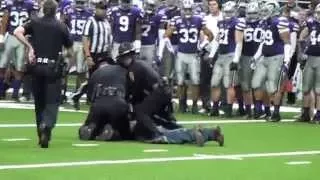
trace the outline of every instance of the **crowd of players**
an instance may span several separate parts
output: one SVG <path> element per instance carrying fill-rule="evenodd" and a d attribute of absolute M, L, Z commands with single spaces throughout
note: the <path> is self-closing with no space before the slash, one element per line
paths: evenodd
<path fill-rule="evenodd" d="M 112 34 L 113 40 L 110 52 L 113 59 L 117 57 L 120 44 L 130 42 L 134 46 L 139 60 L 145 61 L 157 69 L 161 76 L 168 77 L 170 84 L 177 86 L 177 96 L 179 100 L 179 111 L 183 113 L 188 112 L 187 99 L 192 99 L 191 113 L 198 113 L 198 102 L 201 97 L 204 110 L 212 116 L 220 116 L 219 110 L 222 106 L 226 116 L 231 117 L 234 102 L 239 104 L 238 113 L 248 119 L 259 119 L 264 118 L 269 121 L 281 121 L 280 109 L 285 91 L 294 92 L 303 91 L 303 111 L 300 120 L 306 122 L 320 122 L 320 94 L 319 53 L 319 39 L 320 6 L 313 1 L 309 10 L 299 8 L 295 2 L 290 0 L 288 4 L 282 7 L 274 0 L 238 1 L 229 1 L 209 0 L 197 3 L 192 0 L 183 0 L 179 1 L 171 0 L 163 1 L 145 0 L 141 6 L 134 6 L 130 0 L 107 1 L 108 7 L 106 18 L 112 28 Z M 12 98 L 19 101 L 19 90 L 23 80 L 25 86 L 24 90 L 28 93 L 28 77 L 25 70 L 25 48 L 12 34 L 15 28 L 22 25 L 34 16 L 41 15 L 40 2 L 33 0 L 1 0 L 1 13 L 0 46 L 1 50 L 0 69 L 0 96 L 4 99 L 7 81 L 13 89 Z M 67 24 L 74 41 L 74 57 L 68 61 L 69 67 L 75 66 L 78 77 L 77 87 L 86 80 L 88 71 L 87 58 L 82 49 L 82 37 L 86 21 L 93 15 L 92 2 L 83 0 L 60 0 L 57 17 Z M 317 112 L 314 116 L 310 111 L 316 104 Z M 78 104 L 79 99 L 73 98 L 74 103 Z M 274 106 L 272 114 L 270 108 L 271 104 Z M 291 89 L 289 81 L 294 85 Z"/>

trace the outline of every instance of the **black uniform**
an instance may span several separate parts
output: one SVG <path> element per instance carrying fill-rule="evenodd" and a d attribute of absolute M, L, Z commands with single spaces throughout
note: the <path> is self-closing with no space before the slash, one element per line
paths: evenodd
<path fill-rule="evenodd" d="M 89 80 L 88 85 L 88 95 L 91 100 L 92 104 L 86 121 L 83 127 L 81 127 L 79 133 L 81 139 L 86 140 L 90 140 L 95 139 L 97 135 L 101 135 L 104 131 L 106 125 L 112 126 L 113 130 L 118 132 L 121 139 L 126 139 L 130 138 L 128 115 L 128 111 L 129 107 L 125 99 L 126 91 L 127 74 L 127 70 L 117 65 L 106 65 L 99 68 L 94 72 Z M 85 132 L 81 132 L 81 129 L 88 130 L 88 127 L 93 130 L 89 133 Z M 102 140 L 108 140 L 116 138 L 114 137 L 110 137 L 107 139 Z"/>
<path fill-rule="evenodd" d="M 29 65 L 32 75 L 32 88 L 34 97 L 36 118 L 38 130 L 38 134 L 40 137 L 39 127 L 41 124 L 42 129 L 46 129 L 50 140 L 51 130 L 55 125 L 57 119 L 58 107 L 60 102 L 61 82 L 62 73 L 61 72 L 62 68 L 58 62 L 59 56 L 59 52 L 62 52 L 62 47 L 64 46 L 68 48 L 73 45 L 70 35 L 66 26 L 53 17 L 43 16 L 45 17 L 32 19 L 31 21 L 24 25 L 25 33 L 31 35 L 31 43 L 33 47 L 36 58 L 35 64 Z"/>
<path fill-rule="evenodd" d="M 157 72 L 154 71 L 152 67 L 143 61 L 134 61 L 128 68 L 129 78 L 130 80 L 128 90 L 131 98 L 130 101 L 133 104 L 136 118 L 138 122 L 136 131 L 140 137 L 145 139 L 152 138 L 160 134 L 156 127 L 156 124 L 154 120 L 153 115 L 159 113 L 166 106 L 171 103 L 171 93 L 169 88 L 161 79 Z"/>

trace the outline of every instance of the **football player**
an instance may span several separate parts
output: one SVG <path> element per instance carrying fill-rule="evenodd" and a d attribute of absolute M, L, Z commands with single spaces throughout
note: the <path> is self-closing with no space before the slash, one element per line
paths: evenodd
<path fill-rule="evenodd" d="M 252 87 L 254 90 L 254 95 L 256 100 L 255 104 L 256 116 L 263 114 L 262 109 L 262 101 L 264 92 L 262 87 L 265 85 L 267 93 L 273 101 L 274 107 L 274 111 L 271 117 L 270 121 L 276 122 L 282 120 L 279 112 L 282 93 L 280 87 L 283 75 L 287 71 L 290 60 L 291 47 L 290 42 L 290 38 L 289 23 L 287 18 L 279 16 L 280 12 L 280 7 L 278 2 L 274 0 L 269 0 L 263 4 L 264 20 L 261 26 L 264 31 L 264 41 L 260 45 L 256 54 L 254 55 L 253 64 L 257 63 L 257 67 L 253 75 L 252 83 Z M 257 62 L 257 60 L 261 55 L 264 56 Z"/>
<path fill-rule="evenodd" d="M 158 33 L 162 16 L 159 14 L 155 14 L 155 10 L 156 4 L 155 0 L 146 0 L 144 4 L 145 15 L 142 20 L 142 23 L 141 30 L 142 28 L 141 43 L 142 44 L 141 49 L 140 56 L 141 60 L 144 60 L 151 64 L 155 61 L 156 49 L 156 42 L 158 38 Z"/>
<path fill-rule="evenodd" d="M 210 43 L 208 42 L 213 40 L 213 35 L 211 31 L 206 27 L 206 24 L 202 17 L 193 14 L 192 8 L 193 4 L 193 0 L 183 0 L 183 10 L 182 8 L 183 15 L 174 19 L 171 23 L 168 29 L 166 30 L 165 37 L 169 38 L 173 35 L 174 31 L 177 31 L 178 38 L 177 57 L 175 65 L 175 68 L 177 76 L 178 91 L 178 95 L 180 102 L 182 101 L 181 96 L 182 92 L 182 87 L 185 80 L 185 76 L 186 72 L 190 73 L 192 98 L 193 102 L 192 109 L 192 113 L 197 113 L 198 109 L 197 107 L 197 103 L 199 95 L 199 83 L 200 67 L 200 63 L 197 57 L 198 45 L 200 33 L 202 30 L 208 38 L 208 40 L 200 45 L 201 48 L 206 48 L 204 47 Z"/>
<path fill-rule="evenodd" d="M 253 72 L 250 66 L 251 64 L 251 60 L 253 57 L 263 39 L 263 31 L 260 27 L 259 4 L 256 2 L 252 2 L 247 5 L 245 14 L 246 18 L 246 27 L 244 31 L 244 39 L 242 53 L 240 60 L 239 78 L 244 99 L 246 115 L 246 119 L 251 119 L 252 115 L 252 111 L 251 107 L 253 102 L 251 85 L 252 75 Z"/>
<path fill-rule="evenodd" d="M 320 55 L 319 51 L 320 45 L 320 4 L 318 4 L 314 11 L 314 17 L 308 19 L 306 27 L 302 31 L 300 35 L 299 40 L 302 46 L 306 46 L 302 44 L 309 35 L 310 41 L 306 49 L 303 61 L 304 61 L 305 65 L 303 73 L 303 87 L 304 99 L 303 97 L 304 105 L 302 117 L 302 121 L 309 121 L 310 119 L 309 111 L 310 107 L 309 100 L 311 91 L 314 89 L 316 98 L 316 107 L 317 111 L 313 119 L 313 122 L 319 124 L 320 122 L 320 95 L 319 97 L 320 91 L 320 60 L 319 62 Z"/>
<path fill-rule="evenodd" d="M 18 96 L 22 78 L 24 68 L 25 46 L 13 36 L 13 32 L 15 28 L 22 25 L 28 21 L 30 17 L 36 15 L 39 9 L 38 3 L 33 0 L 3 0 L 1 3 L 1 9 L 4 13 L 1 21 L 0 36 L 0 48 L 4 49 L 1 53 L 0 68 L 0 94 L 3 94 L 3 80 L 5 69 L 9 63 L 12 59 L 15 66 L 15 79 L 12 83 L 12 87 L 14 90 L 12 96 L 12 98 L 18 101 Z"/>
<path fill-rule="evenodd" d="M 227 105 L 225 110 L 227 118 L 228 117 L 232 116 L 232 107 L 233 101 L 235 97 L 234 89 L 236 82 L 238 66 L 242 50 L 243 40 L 243 32 L 245 28 L 245 20 L 242 18 L 236 18 L 236 3 L 232 1 L 227 1 L 223 6 L 223 11 L 224 19 L 218 23 L 219 33 L 218 37 L 215 40 L 209 56 L 211 58 L 213 58 L 219 47 L 219 56 L 214 66 L 213 70 L 213 74 L 211 82 L 212 90 L 213 107 L 210 113 L 211 116 L 219 116 L 219 104 L 221 92 L 220 84 L 223 79 L 223 84 L 227 91 Z"/>
<path fill-rule="evenodd" d="M 136 53 L 140 53 L 141 43 L 141 20 L 144 14 L 142 10 L 132 5 L 130 0 L 120 0 L 120 5 L 111 9 L 111 10 L 108 14 L 112 29 L 113 40 L 114 40 L 112 52 L 112 57 L 114 60 L 118 53 L 119 44 L 121 43 L 128 42 L 133 43 L 134 46 L 136 50 Z"/>
<path fill-rule="evenodd" d="M 86 1 L 84 0 L 75 0 L 75 5 L 74 5 L 70 8 L 65 9 L 64 11 L 63 18 L 66 23 L 70 28 L 70 33 L 72 36 L 73 41 L 74 39 L 73 51 L 73 55 L 76 67 L 77 75 L 78 75 L 77 79 L 77 83 L 76 89 L 78 89 L 80 85 L 80 84 L 84 82 L 86 77 L 87 67 L 83 50 L 82 36 L 84 27 L 89 17 L 93 16 L 92 15 L 91 11 L 88 10 L 85 6 Z"/>

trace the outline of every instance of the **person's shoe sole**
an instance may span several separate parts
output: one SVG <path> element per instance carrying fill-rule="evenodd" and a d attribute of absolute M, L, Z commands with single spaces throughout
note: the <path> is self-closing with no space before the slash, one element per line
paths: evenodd
<path fill-rule="evenodd" d="M 194 128 L 193 130 L 193 134 L 195 138 L 195 142 L 199 147 L 203 147 L 205 143 L 205 142 L 204 138 L 202 134 L 198 129 Z"/>

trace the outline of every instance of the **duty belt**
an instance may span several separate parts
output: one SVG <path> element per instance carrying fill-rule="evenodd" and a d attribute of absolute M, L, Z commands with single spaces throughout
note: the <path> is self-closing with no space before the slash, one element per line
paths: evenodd
<path fill-rule="evenodd" d="M 45 58 L 37 57 L 36 59 L 36 63 L 41 64 L 51 64 L 55 63 L 55 60 L 49 59 L 50 58 Z"/>
<path fill-rule="evenodd" d="M 115 96 L 124 97 L 124 93 L 117 88 L 118 87 L 109 86 L 107 87 L 98 87 L 96 94 L 96 97 L 105 96 Z"/>

